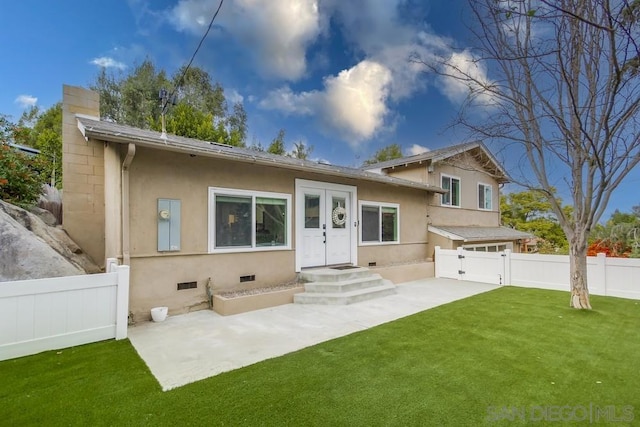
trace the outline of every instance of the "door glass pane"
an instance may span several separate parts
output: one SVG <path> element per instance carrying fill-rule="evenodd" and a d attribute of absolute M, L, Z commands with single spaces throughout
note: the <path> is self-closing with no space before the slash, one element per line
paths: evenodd
<path fill-rule="evenodd" d="M 370 206 L 362 205 L 362 242 L 379 242 L 380 240 L 379 208 L 380 207 L 374 206 Z"/>
<path fill-rule="evenodd" d="M 215 206 L 216 216 L 215 225 L 216 229 L 215 246 L 219 248 L 221 247 L 252 246 L 252 197 L 246 197 L 215 195 Z"/>
<path fill-rule="evenodd" d="M 347 216 L 345 198 L 333 197 L 332 200 L 332 209 L 331 213 L 332 217 L 331 220 L 332 228 L 337 229 L 344 229 L 346 226 Z"/>
<path fill-rule="evenodd" d="M 310 229 L 320 229 L 320 217 L 319 213 L 320 197 L 319 195 L 313 195 L 305 194 L 305 228 Z"/>
<path fill-rule="evenodd" d="M 287 207 L 287 201 L 284 199 L 268 198 L 256 197 L 256 246 L 284 246 L 286 243 L 286 228 L 287 221 L 286 217 Z"/>

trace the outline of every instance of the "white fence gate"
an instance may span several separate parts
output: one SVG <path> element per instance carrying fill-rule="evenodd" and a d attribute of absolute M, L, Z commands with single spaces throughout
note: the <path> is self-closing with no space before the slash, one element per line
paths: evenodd
<path fill-rule="evenodd" d="M 569 290 L 569 256 L 559 255 L 519 254 L 507 250 L 503 252 L 482 252 L 466 251 L 461 248 L 457 250 L 446 250 L 436 246 L 435 261 L 435 276 L 487 283 L 500 284 L 556 290 Z M 640 299 L 640 259 L 607 258 L 603 253 L 595 257 L 588 257 L 587 261 L 589 290 L 592 294 L 636 299 Z"/>
<path fill-rule="evenodd" d="M 123 339 L 127 337 L 129 286 L 129 266 L 118 266 L 115 260 L 109 259 L 107 263 L 107 273 L 9 282 L 0 282 L 0 361 L 55 349 L 85 344 L 112 338 Z"/>

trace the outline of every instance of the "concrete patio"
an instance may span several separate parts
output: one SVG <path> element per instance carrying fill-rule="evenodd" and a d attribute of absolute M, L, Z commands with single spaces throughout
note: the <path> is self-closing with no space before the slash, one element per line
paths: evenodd
<path fill-rule="evenodd" d="M 446 279 L 429 278 L 397 285 L 398 294 L 344 306 L 289 304 L 226 317 L 209 310 L 204 310 L 177 316 L 170 316 L 162 323 L 147 322 L 129 328 L 128 333 L 130 340 L 164 390 L 168 390 L 268 359 L 284 355 L 297 350 L 385 323 L 454 301 L 495 289 L 496 285 Z"/>

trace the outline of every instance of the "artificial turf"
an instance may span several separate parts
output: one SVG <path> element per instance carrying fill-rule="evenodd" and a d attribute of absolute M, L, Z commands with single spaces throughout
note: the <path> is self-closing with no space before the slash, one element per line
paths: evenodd
<path fill-rule="evenodd" d="M 579 311 L 568 308 L 567 293 L 541 290 L 505 287 L 455 302 L 399 320 L 175 389 L 164 393 L 128 341 L 109 341 L 0 362 L 0 425 L 327 425 L 334 426 L 413 425 L 456 426 L 511 425 L 640 425 L 640 301 L 592 296 L 593 311 Z"/>

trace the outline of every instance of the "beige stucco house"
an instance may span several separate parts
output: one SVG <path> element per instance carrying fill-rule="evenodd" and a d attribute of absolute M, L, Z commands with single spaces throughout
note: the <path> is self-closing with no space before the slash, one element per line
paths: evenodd
<path fill-rule="evenodd" d="M 83 88 L 63 86 L 63 228 L 98 264 L 108 258 L 115 258 L 131 267 L 130 309 L 135 319 L 147 319 L 151 307 L 167 305 L 173 314 L 207 307 L 207 284 L 211 279 L 214 293 L 272 286 L 293 281 L 302 269 L 334 265 L 374 266 L 381 275 L 396 274 L 401 267 L 406 280 L 409 270 L 432 276 L 434 246 L 497 250 L 511 246 L 520 237 L 511 230 L 499 227 L 499 186 L 509 178 L 482 144 L 464 145 L 376 165 L 371 171 L 328 165 L 143 130 L 99 120 L 99 95 Z"/>
<path fill-rule="evenodd" d="M 445 193 L 432 193 L 427 196 L 428 212 L 428 254 L 432 258 L 437 245 L 445 249 L 454 249 L 461 247 L 467 250 L 495 252 L 509 249 L 519 253 L 521 240 L 531 238 L 530 234 L 501 226 L 500 213 L 500 188 L 510 180 L 509 176 L 482 142 L 473 142 L 444 148 L 368 166 L 366 170 L 386 176 L 400 178 L 427 185 L 444 188 Z"/>
<path fill-rule="evenodd" d="M 206 307 L 206 284 L 211 277 L 215 292 L 277 285 L 291 281 L 305 268 L 340 264 L 382 267 L 428 260 L 429 200 L 444 192 L 440 186 L 376 173 L 301 160 L 143 130 L 99 120 L 99 95 L 83 88 L 64 86 L 63 97 L 63 146 L 64 228 L 93 259 L 100 262 L 111 256 L 131 266 L 130 308 L 136 318 L 148 317 L 150 307 L 167 305 L 173 314 Z"/>

